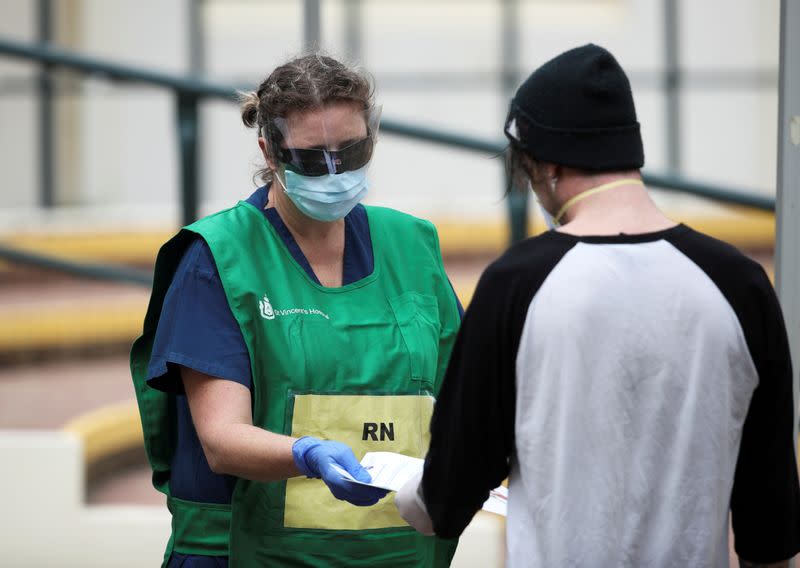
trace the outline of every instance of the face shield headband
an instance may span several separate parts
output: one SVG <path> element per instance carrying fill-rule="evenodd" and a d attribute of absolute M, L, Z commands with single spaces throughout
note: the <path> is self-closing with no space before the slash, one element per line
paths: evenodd
<path fill-rule="evenodd" d="M 363 113 L 367 135 L 354 141 L 348 141 L 340 148 L 331 129 L 322 124 L 322 130 L 326 133 L 324 147 L 320 148 L 300 148 L 291 146 L 294 137 L 287 121 L 283 118 L 276 118 L 273 122 L 270 132 L 275 134 L 273 150 L 279 161 L 287 170 L 303 176 L 316 177 L 359 170 L 368 164 L 372 156 L 380 121 L 381 107 L 373 107 Z"/>

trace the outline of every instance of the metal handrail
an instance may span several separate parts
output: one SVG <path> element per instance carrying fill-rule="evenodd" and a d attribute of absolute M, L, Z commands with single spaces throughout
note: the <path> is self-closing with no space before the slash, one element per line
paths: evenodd
<path fill-rule="evenodd" d="M 48 69 L 62 68 L 115 81 L 144 84 L 172 90 L 176 94 L 179 141 L 181 145 L 182 207 L 184 224 L 194 220 L 198 204 L 196 186 L 198 100 L 212 98 L 236 101 L 238 89 L 232 86 L 219 84 L 194 76 L 167 73 L 130 65 L 121 64 L 60 49 L 47 44 L 33 45 L 0 37 L 0 54 L 42 64 Z M 149 275 L 126 267 L 79 263 L 0 245 L 0 258 L 13 262 L 49 269 L 53 269 L 80 276 L 150 286 L 153 280 Z M 746 190 L 737 191 L 717 185 L 700 183 L 677 175 L 644 172 L 644 183 L 660 189 L 684 193 L 728 204 L 769 211 L 775 211 L 775 198 Z M 384 118 L 381 125 L 382 132 L 457 149 L 496 156 L 504 154 L 506 143 L 477 137 L 442 129 L 435 129 Z M 509 212 L 512 241 L 524 238 L 527 219 L 525 195 L 511 194 Z"/>
<path fill-rule="evenodd" d="M 33 61 L 55 68 L 61 67 L 93 76 L 124 82 L 140 83 L 165 88 L 191 96 L 231 99 L 236 97 L 236 89 L 230 86 L 217 84 L 195 77 L 177 75 L 125 64 L 120 64 L 99 58 L 80 54 L 57 48 L 47 44 L 29 44 L 0 37 L 0 54 L 21 59 Z"/>
<path fill-rule="evenodd" d="M 40 269 L 53 270 L 69 274 L 73 276 L 97 280 L 139 285 L 148 287 L 152 286 L 153 276 L 151 272 L 146 272 L 125 266 L 119 266 L 104 264 L 76 262 L 50 255 L 45 255 L 0 244 L 0 259 L 14 263 Z"/>
<path fill-rule="evenodd" d="M 237 93 L 236 87 L 216 83 L 192 76 L 184 76 L 156 71 L 130 65 L 124 65 L 55 48 L 49 45 L 32 45 L 12 40 L 0 38 L 0 54 L 38 62 L 54 68 L 61 67 L 118 81 L 141 83 L 171 89 L 183 97 L 191 99 L 212 98 L 235 100 Z M 699 183 L 674 174 L 654 174 L 644 172 L 645 182 L 660 189 L 685 193 L 730 204 L 770 211 L 775 210 L 775 199 L 749 190 L 735 191 L 719 185 Z M 466 135 L 442 129 L 433 129 L 385 118 L 381 124 L 381 131 L 421 141 L 440 144 L 459 149 L 493 155 L 501 154 L 505 148 L 505 143 Z"/>
<path fill-rule="evenodd" d="M 661 190 L 674 191 L 698 197 L 717 201 L 729 205 L 741 206 L 765 211 L 774 212 L 776 208 L 776 198 L 749 190 L 735 190 L 717 185 L 697 182 L 678 176 L 667 174 L 659 174 L 647 172 L 642 173 L 645 184 Z"/>

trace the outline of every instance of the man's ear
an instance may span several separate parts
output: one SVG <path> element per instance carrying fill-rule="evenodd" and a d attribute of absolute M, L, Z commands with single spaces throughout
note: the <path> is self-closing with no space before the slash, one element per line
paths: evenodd
<path fill-rule="evenodd" d="M 557 179 L 561 176 L 562 170 L 561 166 L 553 163 L 547 162 L 539 162 L 539 167 L 541 172 L 547 180 Z"/>

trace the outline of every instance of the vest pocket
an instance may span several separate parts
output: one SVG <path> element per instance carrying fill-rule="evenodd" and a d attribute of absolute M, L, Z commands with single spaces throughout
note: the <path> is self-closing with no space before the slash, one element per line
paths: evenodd
<path fill-rule="evenodd" d="M 231 518 L 231 504 L 204 503 L 184 500 L 173 497 L 167 497 L 167 505 L 172 517 L 173 551 L 183 554 L 221 556 L 227 556 L 229 552 L 229 538 Z"/>
<path fill-rule="evenodd" d="M 291 393 L 291 435 L 297 437 L 307 435 L 340 441 L 348 445 L 360 461 L 367 452 L 388 451 L 424 459 L 429 443 L 428 427 L 433 410 L 433 398 L 415 394 L 373 395 L 356 395 L 297 393 Z M 335 498 L 322 480 L 294 477 L 286 481 L 283 527 L 289 529 L 362 530 L 407 527 L 393 503 L 394 493 L 388 496 L 375 505 L 368 507 L 357 507 Z"/>
<path fill-rule="evenodd" d="M 388 299 L 393 311 L 410 359 L 411 370 L 413 379 L 421 382 L 420 389 L 428 389 L 432 393 L 437 371 L 439 347 L 440 325 L 438 303 L 436 296 L 422 294 L 415 292 L 408 292 L 399 296 Z"/>

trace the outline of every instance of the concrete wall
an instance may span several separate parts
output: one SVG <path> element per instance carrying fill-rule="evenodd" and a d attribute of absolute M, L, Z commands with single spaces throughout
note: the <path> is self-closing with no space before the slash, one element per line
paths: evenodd
<path fill-rule="evenodd" d="M 59 432 L 0 432 L 0 460 L 4 465 L 0 470 L 0 501 L 3 505 L 0 515 L 0 548 L 3 552 L 3 564 L 21 568 L 40 568 L 105 567 L 134 568 L 159 565 L 169 531 L 169 515 L 165 507 L 125 506 L 85 506 L 83 502 L 84 485 L 82 448 L 78 438 Z"/>

